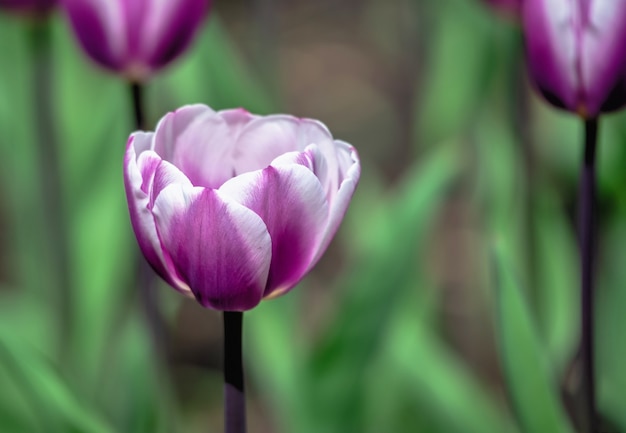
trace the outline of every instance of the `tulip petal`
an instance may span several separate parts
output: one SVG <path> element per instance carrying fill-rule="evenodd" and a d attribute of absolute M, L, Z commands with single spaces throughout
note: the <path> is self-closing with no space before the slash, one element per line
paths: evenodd
<path fill-rule="evenodd" d="M 210 0 L 182 0 L 178 1 L 164 0 L 153 0 L 153 4 L 144 28 L 143 49 L 147 63 L 154 69 L 160 68 L 166 65 L 186 49 L 192 41 L 193 37 L 206 15 Z"/>
<path fill-rule="evenodd" d="M 189 126 L 193 122 L 199 117 L 216 113 L 206 105 L 198 104 L 184 106 L 175 111 L 166 114 L 159 122 L 155 131 L 154 151 L 158 153 L 165 160 L 172 162 L 177 142 L 179 137 Z"/>
<path fill-rule="evenodd" d="M 271 257 L 271 239 L 264 223 L 258 215 L 241 205 L 223 197 L 217 190 L 173 184 L 160 191 L 153 210 L 161 240 L 183 280 L 188 284 L 197 299 L 203 306 L 221 310 L 243 311 L 254 307 L 260 302 L 267 278 Z"/>
<path fill-rule="evenodd" d="M 258 214 L 266 224 L 272 240 L 272 260 L 267 283 L 265 287 L 264 297 L 276 296 L 287 291 L 297 284 L 311 266 L 311 261 L 317 251 L 327 223 L 328 213 L 328 204 L 322 187 L 315 175 L 307 168 L 299 165 L 270 167 L 260 171 L 246 173 L 230 180 L 221 187 L 220 191 Z"/>
<path fill-rule="evenodd" d="M 581 48 L 582 66 L 581 64 L 582 84 L 585 94 L 585 103 L 587 112 L 593 116 L 602 111 L 614 110 L 622 106 L 626 101 L 625 97 L 626 51 L 626 0 L 597 0 L 590 3 L 586 11 L 584 35 Z M 613 90 L 617 90 L 616 98 L 610 97 Z"/>
<path fill-rule="evenodd" d="M 530 74 L 535 84 L 548 100 L 556 106 L 574 111 L 578 110 L 578 97 L 579 77 L 577 76 L 576 59 L 577 44 L 575 32 L 572 27 L 574 19 L 573 5 L 567 0 L 524 0 L 523 5 L 523 15 L 528 63 Z"/>
<path fill-rule="evenodd" d="M 162 278 L 176 289 L 184 293 L 188 293 L 189 289 L 177 276 L 174 269 L 170 266 L 161 245 L 152 213 L 150 196 L 154 177 L 157 170 L 162 161 L 153 151 L 142 151 L 137 158 L 136 149 L 141 149 L 146 147 L 151 139 L 152 134 L 136 133 L 129 138 L 124 163 L 124 181 L 131 222 L 134 231 L 140 248 L 149 263 Z"/>
<path fill-rule="evenodd" d="M 339 185 L 336 149 L 331 133 L 324 124 L 316 120 L 305 118 L 301 119 L 286 115 L 273 115 L 259 118 L 246 127 L 237 143 L 236 166 L 236 173 L 242 173 L 262 168 L 281 155 L 291 151 L 302 151 L 314 144 L 317 148 L 313 151 L 315 164 L 314 171 L 322 185 L 329 202 L 337 191 Z"/>
<path fill-rule="evenodd" d="M 184 172 L 194 185 L 212 188 L 217 188 L 234 175 L 233 153 L 235 140 L 230 127 L 223 117 L 215 114 L 207 114 L 197 118 L 179 135 L 175 145 L 172 162 Z"/>
<path fill-rule="evenodd" d="M 113 1 L 75 0 L 64 0 L 63 4 L 79 41 L 86 52 L 96 61 L 104 67 L 114 70 L 120 70 L 124 67 L 122 63 L 125 56 L 124 36 L 125 31 L 119 2 Z"/>
<path fill-rule="evenodd" d="M 330 203 L 329 216 L 326 228 L 318 250 L 312 262 L 313 266 L 319 260 L 329 245 L 332 239 L 336 233 L 345 214 L 351 199 L 359 180 L 361 171 L 359 158 L 355 148 L 347 143 L 337 140 L 336 142 L 340 173 L 341 183 L 338 191 Z"/>

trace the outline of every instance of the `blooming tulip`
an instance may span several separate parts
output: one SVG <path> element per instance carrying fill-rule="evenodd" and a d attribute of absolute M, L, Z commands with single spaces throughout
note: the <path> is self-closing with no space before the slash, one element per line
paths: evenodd
<path fill-rule="evenodd" d="M 57 0 L 0 0 L 0 9 L 2 8 L 19 12 L 41 14 L 45 14 L 52 10 L 53 7 L 57 4 Z"/>
<path fill-rule="evenodd" d="M 626 0 L 525 0 L 522 5 L 523 21 L 529 70 L 533 82 L 549 102 L 561 108 L 576 112 L 586 118 L 596 117 L 600 112 L 615 110 L 626 103 Z"/>
<path fill-rule="evenodd" d="M 258 116 L 241 109 L 214 111 L 205 105 L 191 105 L 168 114 L 159 122 L 155 132 L 135 132 L 128 140 L 124 163 L 125 185 L 132 225 L 142 252 L 157 273 L 176 289 L 195 298 L 205 307 L 228 311 L 243 311 L 253 308 L 263 299 L 278 296 L 292 289 L 314 265 L 328 246 L 344 215 L 360 175 L 360 164 L 356 150 L 345 142 L 334 140 L 327 128 L 318 121 L 283 115 Z"/>
<path fill-rule="evenodd" d="M 93 60 L 108 69 L 125 75 L 133 81 L 142 81 L 152 73 L 168 64 L 187 48 L 208 10 L 210 0 L 62 0 L 74 30 L 83 48 Z"/>

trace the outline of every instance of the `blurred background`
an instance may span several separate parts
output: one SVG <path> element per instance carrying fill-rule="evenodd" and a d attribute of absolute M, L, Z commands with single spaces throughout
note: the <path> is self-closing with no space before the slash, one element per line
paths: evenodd
<path fill-rule="evenodd" d="M 289 0 L 218 0 L 191 49 L 147 85 L 148 124 L 152 129 L 163 114 L 185 104 L 203 102 L 217 109 L 241 106 L 260 114 L 282 112 L 323 120 L 335 136 L 356 146 L 362 161 L 362 180 L 338 235 L 317 268 L 289 295 L 264 303 L 244 316 L 244 352 L 247 376 L 249 433 L 558 432 L 576 429 L 568 418 L 577 414 L 579 312 L 576 225 L 576 196 L 583 132 L 575 117 L 550 108 L 532 92 L 525 73 L 521 32 L 516 17 L 496 12 L 480 0 Z M 200 307 L 159 282 L 156 292 L 165 327 L 157 336 L 149 329 L 137 288 L 140 257 L 128 216 L 122 178 L 122 161 L 126 139 L 134 127 L 128 85 L 94 65 L 80 50 L 61 11 L 54 12 L 49 37 L 53 55 L 44 69 L 32 57 L 30 20 L 0 11 L 0 432 L 222 432 L 221 313 Z M 622 113 L 602 119 L 599 153 L 599 221 L 596 341 L 598 408 L 607 432 L 626 432 L 626 339 L 626 265 L 626 119 Z M 41 139 L 58 144 L 65 234 L 47 232 L 46 171 L 41 169 Z M 32 80 L 42 73 L 52 84 L 53 125 L 43 135 L 34 119 L 42 103 Z M 58 259 L 61 247 L 68 252 L 68 275 L 59 275 Z"/>

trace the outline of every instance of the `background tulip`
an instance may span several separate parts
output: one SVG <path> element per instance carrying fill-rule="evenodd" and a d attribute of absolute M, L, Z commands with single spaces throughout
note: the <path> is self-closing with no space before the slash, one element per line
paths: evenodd
<path fill-rule="evenodd" d="M 594 1 L 528 0 L 523 3 L 523 19 L 529 69 L 533 81 L 548 101 L 557 106 L 578 113 L 584 117 L 594 117 L 602 111 L 615 110 L 626 103 L 626 44 L 626 1 L 621 0 L 609 1 L 598 0 Z"/>
<path fill-rule="evenodd" d="M 350 145 L 333 139 L 326 127 L 317 121 L 284 115 L 255 116 L 242 109 L 215 112 L 205 105 L 185 106 L 165 116 L 159 123 L 154 133 L 137 132 L 129 138 L 125 158 L 125 183 L 132 224 L 144 255 L 157 272 L 170 284 L 181 292 L 193 294 L 203 306 L 223 310 L 247 310 L 257 305 L 261 299 L 278 296 L 293 288 L 320 257 L 338 228 L 359 178 L 360 168 L 357 152 Z"/>
<path fill-rule="evenodd" d="M 57 4 L 57 0 L 0 0 L 0 8 L 4 8 L 21 12 L 32 13 L 47 13 Z"/>
<path fill-rule="evenodd" d="M 94 61 L 113 71 L 124 74 L 134 81 L 140 81 L 146 78 L 150 73 L 163 67 L 173 60 L 187 48 L 200 25 L 209 7 L 210 0 L 176 0 L 172 1 L 142 0 L 64 0 L 64 5 L 73 28 L 82 47 Z"/>

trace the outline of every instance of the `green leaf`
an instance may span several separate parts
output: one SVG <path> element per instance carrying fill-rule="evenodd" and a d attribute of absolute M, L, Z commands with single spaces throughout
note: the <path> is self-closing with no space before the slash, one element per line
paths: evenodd
<path fill-rule="evenodd" d="M 557 374 L 561 375 L 573 356 L 578 344 L 580 307 L 576 241 L 570 224 L 557 197 L 545 186 L 538 194 L 538 204 L 535 208 L 536 236 L 537 244 L 535 250 L 536 257 L 538 290 L 533 291 L 538 297 L 539 322 L 542 333 L 542 340 L 545 344 L 548 354 Z"/>
<path fill-rule="evenodd" d="M 618 426 L 615 431 L 626 431 L 626 412 L 624 408 L 624 391 L 626 387 L 626 346 L 624 342 L 624 329 L 626 329 L 626 315 L 623 310 L 626 305 L 626 268 L 624 264 L 624 239 L 626 239 L 626 219 L 622 216 L 617 216 L 613 224 L 606 227 L 606 233 L 602 238 L 601 243 L 604 251 L 598 274 L 595 315 L 596 355 L 596 373 L 598 408 L 600 412 Z"/>
<path fill-rule="evenodd" d="M 85 404 L 83 399 L 77 397 L 68 387 L 51 365 L 36 352 L 28 349 L 19 339 L 5 337 L 0 340 L 0 367 L 5 368 L 17 387 L 22 390 L 33 411 L 45 427 L 45 432 L 56 432 L 76 431 L 87 433 L 111 433 L 115 431 L 106 424 L 100 415 Z"/>
<path fill-rule="evenodd" d="M 250 348 L 249 357 L 253 362 L 247 363 L 252 369 L 254 378 L 260 384 L 259 388 L 270 398 L 273 408 L 278 408 L 276 415 L 282 431 L 306 433 L 309 426 L 308 419 L 313 416 L 307 408 L 305 395 L 308 391 L 304 386 L 304 361 L 303 356 L 306 352 L 303 342 L 297 337 L 295 324 L 298 319 L 295 304 L 297 296 L 292 295 L 263 303 L 245 315 L 244 346 Z M 299 287 L 298 290 L 306 290 L 306 287 Z"/>
<path fill-rule="evenodd" d="M 312 353 L 309 370 L 309 388 L 316 389 L 311 394 L 315 413 L 324 413 L 317 420 L 317 431 L 361 431 L 364 427 L 363 375 L 371 359 L 380 349 L 388 322 L 393 313 L 394 300 L 414 285 L 423 240 L 434 216 L 458 170 L 458 160 L 447 146 L 436 152 L 412 170 L 392 199 L 379 198 L 370 203 L 378 206 L 385 211 L 371 211 L 380 218 L 374 224 L 376 231 L 367 224 L 357 237 L 362 238 L 372 237 L 374 241 L 353 266 L 353 270 L 344 283 L 337 310 L 339 314 L 334 321 L 329 321 L 328 329 Z"/>
<path fill-rule="evenodd" d="M 491 17 L 483 12 L 469 1 L 463 0 L 440 0 L 442 6 L 437 9 L 439 15 L 434 19 L 438 22 L 432 26 L 434 34 L 428 34 L 431 44 L 428 50 L 431 58 L 427 59 L 427 68 L 425 72 L 425 82 L 421 87 L 422 95 L 414 100 L 420 105 L 415 111 L 419 116 L 416 123 L 415 131 L 423 141 L 430 143 L 448 139 L 456 135 L 472 120 L 477 103 L 483 96 L 490 80 L 488 64 L 494 43 L 501 36 L 492 32 L 494 25 Z M 472 40 L 472 49 L 468 49 L 468 40 Z"/>
<path fill-rule="evenodd" d="M 493 432 L 512 432 L 516 431 L 505 411 L 477 379 L 473 373 L 464 366 L 452 352 L 444 346 L 427 326 L 424 318 L 427 308 L 420 302 L 403 300 L 401 305 L 396 305 L 394 317 L 388 331 L 382 357 L 387 360 L 385 374 L 403 382 L 410 387 L 414 410 L 420 410 L 426 414 L 434 414 L 433 422 L 437 423 L 438 428 L 429 427 L 427 431 L 476 433 Z"/>
<path fill-rule="evenodd" d="M 523 430 L 528 433 L 544 432 L 565 433 L 573 430 L 560 401 L 558 389 L 548 367 L 546 354 L 540 344 L 532 318 L 516 279 L 506 250 L 502 243 L 497 243 L 493 252 L 493 264 L 495 272 L 497 333 L 499 352 L 505 375 L 509 392 L 515 411 Z"/>

